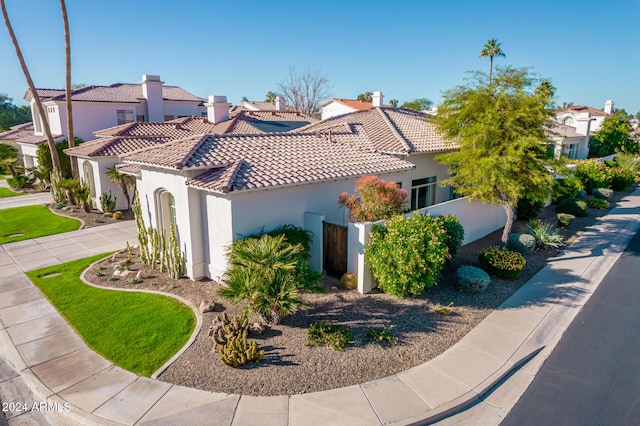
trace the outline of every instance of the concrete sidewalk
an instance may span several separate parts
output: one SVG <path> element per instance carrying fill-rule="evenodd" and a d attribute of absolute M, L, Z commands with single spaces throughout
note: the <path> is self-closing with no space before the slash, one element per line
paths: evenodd
<path fill-rule="evenodd" d="M 57 242 L 35 240 L 22 246 L 6 245 L 0 255 L 0 354 L 20 376 L 8 380 L 22 379 L 28 383 L 36 402 L 49 402 L 51 409 L 46 414 L 49 421 L 58 424 L 144 424 L 297 425 L 347 425 L 408 424 L 440 421 L 444 424 L 498 424 L 526 388 L 567 327 L 640 227 L 640 190 L 636 190 L 541 271 L 458 343 L 442 354 L 428 362 L 393 376 L 360 385 L 309 394 L 271 397 L 257 397 L 206 392 L 137 376 L 114 366 L 87 348 L 22 272 L 54 260 L 40 261 L 48 252 L 58 260 L 67 259 L 65 253 L 52 253 L 70 238 L 78 249 L 89 250 L 92 241 L 85 230 L 74 236 L 67 234 Z M 10 423 L 25 413 L 6 413 Z M 42 256 L 29 257 L 28 253 L 36 248 Z M 0 376 L 0 391 L 5 383 Z"/>

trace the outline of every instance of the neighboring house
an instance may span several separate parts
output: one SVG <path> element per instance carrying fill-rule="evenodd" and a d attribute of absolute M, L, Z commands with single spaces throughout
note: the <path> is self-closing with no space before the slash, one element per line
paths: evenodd
<path fill-rule="evenodd" d="M 84 140 L 93 139 L 93 132 L 116 125 L 135 122 L 160 122 L 184 116 L 199 116 L 206 113 L 204 105 L 205 99 L 195 96 L 178 86 L 165 86 L 158 75 L 143 75 L 140 84 L 127 84 L 119 83 L 108 86 L 86 86 L 72 91 L 72 96 L 74 123 L 74 136 Z M 66 139 L 68 134 L 65 89 L 36 89 L 47 113 L 47 118 L 56 143 Z M 34 127 L 33 134 L 17 140 L 26 166 L 37 166 L 37 159 L 35 153 L 39 144 L 47 141 L 42 125 L 42 120 L 35 105 L 35 101 L 31 91 L 27 89 L 24 99 L 30 102 Z"/>
<path fill-rule="evenodd" d="M 348 224 L 348 210 L 338 205 L 339 194 L 343 192 L 353 193 L 356 179 L 365 175 L 377 175 L 388 181 L 397 182 L 409 192 L 409 207 L 413 209 L 449 199 L 449 189 L 438 188 L 438 181 L 446 176 L 446 168 L 433 161 L 433 154 L 456 148 L 440 138 L 423 113 L 395 108 L 371 108 L 366 110 L 309 125 L 287 133 L 225 135 L 205 134 L 174 141 L 121 156 L 124 163 L 118 170 L 135 175 L 144 219 L 148 226 L 167 231 L 173 225 L 177 230 L 186 265 L 186 275 L 194 279 L 208 277 L 219 280 L 227 268 L 226 250 L 234 239 L 287 224 L 303 227 L 314 234 L 311 250 L 313 268 L 322 270 L 324 223 L 343 225 Z"/>
<path fill-rule="evenodd" d="M 589 112 L 581 112 L 574 121 L 575 126 L 570 126 L 558 123 L 555 124 L 548 132 L 551 142 L 550 147 L 553 151 L 554 158 L 558 159 L 562 156 L 573 159 L 587 159 L 589 151 L 589 137 L 592 120 Z"/>
<path fill-rule="evenodd" d="M 24 161 L 22 156 L 20 153 L 20 147 L 16 141 L 33 135 L 33 125 L 32 121 L 27 123 L 21 124 L 13 126 L 8 131 L 0 133 L 0 143 L 2 143 L 13 147 L 18 150 L 18 162 L 20 165 L 24 165 Z"/>
<path fill-rule="evenodd" d="M 365 102 L 357 100 L 342 99 L 336 98 L 331 99 L 321 105 L 322 109 L 322 114 L 321 116 L 323 120 L 333 117 L 359 111 L 367 110 L 375 106 L 379 108 L 383 106 L 382 100 L 383 96 L 381 92 L 377 91 L 372 95 L 373 102 Z"/>
<path fill-rule="evenodd" d="M 99 201 L 100 195 L 109 191 L 117 197 L 116 209 L 127 209 L 126 201 L 118 185 L 112 182 L 106 175 L 107 170 L 114 167 L 119 161 L 118 156 L 134 151 L 197 135 L 208 134 L 253 134 L 277 131 L 282 132 L 309 124 L 315 120 L 298 113 L 273 111 L 269 112 L 239 110 L 231 119 L 229 114 L 230 106 L 224 96 L 210 96 L 206 105 L 207 117 L 185 117 L 163 122 L 139 122 L 124 124 L 93 132 L 99 138 L 65 150 L 78 164 L 81 175 L 90 186 L 91 196 L 95 207 L 101 209 Z"/>
<path fill-rule="evenodd" d="M 592 119 L 590 130 L 593 133 L 597 132 L 600 128 L 605 118 L 611 117 L 614 104 L 612 100 L 607 100 L 604 105 L 604 110 L 599 110 L 588 106 L 580 105 L 575 105 L 555 111 L 555 118 L 557 122 L 568 126 L 577 127 L 578 118 L 580 114 L 589 113 Z"/>
<path fill-rule="evenodd" d="M 283 112 L 288 110 L 286 104 L 284 97 L 280 96 L 276 96 L 275 100 L 272 102 L 242 101 L 236 108 L 243 110 L 252 111 L 279 111 Z"/>

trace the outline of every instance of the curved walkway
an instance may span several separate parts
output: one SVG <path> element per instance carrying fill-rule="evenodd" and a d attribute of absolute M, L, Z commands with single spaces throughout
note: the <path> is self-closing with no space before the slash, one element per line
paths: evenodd
<path fill-rule="evenodd" d="M 28 383 L 34 402 L 49 403 L 48 420 L 55 423 L 100 424 L 131 424 L 310 425 L 344 424 L 348 425 L 405 424 L 443 421 L 455 423 L 450 416 L 472 405 L 484 407 L 482 424 L 498 424 L 528 385 L 565 330 L 640 227 L 640 190 L 636 190 L 543 269 L 458 343 L 442 354 L 428 362 L 393 376 L 355 386 L 308 394 L 270 397 L 257 397 L 207 392 L 137 376 L 114 366 L 87 348 L 22 272 L 51 262 L 69 260 L 72 256 L 85 257 L 98 240 L 105 244 L 95 252 L 102 252 L 121 237 L 120 249 L 126 239 L 135 241 L 135 229 L 123 229 L 129 224 L 117 224 L 56 236 L 3 246 L 0 252 L 0 355 L 17 372 L 16 376 Z M 73 245 L 78 249 L 55 254 L 57 248 Z M 8 413 L 9 421 L 22 413 Z M 509 387 L 500 386 L 509 375 Z"/>

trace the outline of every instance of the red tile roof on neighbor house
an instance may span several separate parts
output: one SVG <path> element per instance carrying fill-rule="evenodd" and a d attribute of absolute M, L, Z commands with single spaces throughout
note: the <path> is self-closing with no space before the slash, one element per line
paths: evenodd
<path fill-rule="evenodd" d="M 601 110 L 592 107 L 581 105 L 574 105 L 572 106 L 556 110 L 555 113 L 557 115 L 567 112 L 576 112 L 574 113 L 589 112 L 593 118 L 593 116 L 603 116 L 607 117 L 611 115 Z"/>
<path fill-rule="evenodd" d="M 328 132 L 331 128 L 345 129 L 344 125 L 361 125 L 369 140 L 369 144 L 376 152 L 388 153 L 405 154 L 448 151 L 457 148 L 456 144 L 447 140 L 435 130 L 434 125 L 429 122 L 430 116 L 422 112 L 401 108 L 388 108 L 373 108 L 333 117 L 301 128 L 296 131 L 313 132 Z"/>
<path fill-rule="evenodd" d="M 33 135 L 34 128 L 32 122 L 20 124 L 10 127 L 10 130 L 0 133 L 0 140 L 14 140 L 26 137 Z"/>
<path fill-rule="evenodd" d="M 100 102 L 132 103 L 138 103 L 144 99 L 141 84 L 129 84 L 117 83 L 109 86 L 86 86 L 72 91 L 72 100 L 77 101 Z M 207 100 L 195 96 L 180 87 L 174 86 L 162 86 L 163 99 L 171 101 L 183 101 L 204 102 Z M 36 90 L 41 99 L 46 100 L 66 100 L 66 90 L 52 89 L 43 89 L 37 88 Z M 26 90 L 25 99 L 30 99 L 31 95 L 30 89 Z"/>
<path fill-rule="evenodd" d="M 267 133 L 243 135 L 203 135 L 170 142 L 160 146 L 121 156 L 124 163 L 152 166 L 175 170 L 207 170 L 186 183 L 190 186 L 210 191 L 225 193 L 235 191 L 259 189 L 350 178 L 364 175 L 409 170 L 415 167 L 412 163 L 392 156 L 371 152 L 366 152 L 352 144 L 328 140 L 320 135 L 312 133 Z"/>

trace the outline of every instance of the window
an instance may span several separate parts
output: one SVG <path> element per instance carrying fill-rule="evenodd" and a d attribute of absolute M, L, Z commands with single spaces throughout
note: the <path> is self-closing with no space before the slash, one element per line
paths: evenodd
<path fill-rule="evenodd" d="M 436 176 L 432 176 L 427 178 L 412 180 L 411 195 L 411 210 L 415 210 L 435 204 L 436 184 Z"/>
<path fill-rule="evenodd" d="M 144 122 L 145 120 L 145 119 L 144 115 L 136 115 L 136 122 Z"/>
<path fill-rule="evenodd" d="M 574 126 L 574 119 L 572 116 L 568 116 L 563 119 L 563 124 L 567 125 L 568 126 Z"/>
<path fill-rule="evenodd" d="M 132 110 L 117 110 L 117 123 L 118 125 L 135 122 L 134 121 L 134 111 Z"/>
<path fill-rule="evenodd" d="M 563 155 L 564 155 L 569 158 L 574 159 L 577 157 L 577 152 L 578 144 L 571 144 L 567 145 L 564 145 L 563 150 Z"/>

